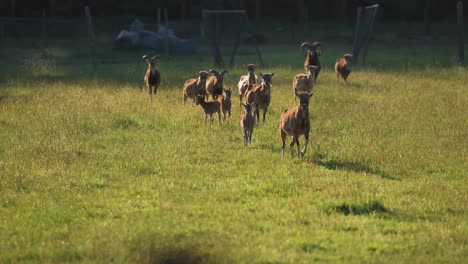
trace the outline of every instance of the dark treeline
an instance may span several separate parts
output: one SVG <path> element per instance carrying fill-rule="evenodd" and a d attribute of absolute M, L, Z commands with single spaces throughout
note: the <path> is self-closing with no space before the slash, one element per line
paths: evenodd
<path fill-rule="evenodd" d="M 120 16 L 124 15 L 135 16 L 155 16 L 157 8 L 168 7 L 170 20 L 185 19 L 194 19 L 199 18 L 202 9 L 245 9 L 252 19 L 270 18 L 277 19 L 286 19 L 298 22 L 329 19 L 341 19 L 354 17 L 356 6 L 368 5 L 379 3 L 381 7 L 379 16 L 383 19 L 408 20 L 428 20 L 451 19 L 455 17 L 457 0 L 280 0 L 274 1 L 266 0 L 137 0 L 0 0 L 0 16 L 26 17 L 41 16 L 44 12 L 47 16 L 60 17 L 79 16 L 83 14 L 83 6 L 88 5 L 91 9 L 93 14 L 99 16 Z M 464 7 L 466 13 L 468 2 Z"/>

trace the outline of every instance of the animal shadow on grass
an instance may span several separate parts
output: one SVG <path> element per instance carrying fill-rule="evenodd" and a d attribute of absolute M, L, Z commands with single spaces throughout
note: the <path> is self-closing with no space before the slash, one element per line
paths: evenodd
<path fill-rule="evenodd" d="M 372 200 L 367 202 L 361 203 L 352 203 L 344 202 L 340 204 L 334 204 L 329 207 L 329 211 L 334 212 L 340 213 L 346 215 L 363 215 L 379 213 L 386 214 L 390 214 L 392 211 L 385 207 L 381 201 L 376 200 Z"/>
<path fill-rule="evenodd" d="M 324 167 L 330 170 L 344 170 L 356 172 L 361 173 L 363 172 L 376 175 L 384 179 L 393 180 L 400 180 L 396 177 L 386 172 L 379 168 L 372 168 L 367 164 L 359 162 L 348 161 L 344 161 L 332 159 L 327 159 L 325 155 L 319 151 L 315 151 L 312 158 L 312 162 L 317 165 Z"/>
<path fill-rule="evenodd" d="M 363 85 L 361 83 L 351 82 L 347 82 L 349 83 L 345 84 L 345 86 L 358 89 L 363 88 Z"/>
<path fill-rule="evenodd" d="M 137 236 L 129 248 L 130 252 L 130 259 L 137 263 L 158 264 L 190 264 L 213 263 L 224 263 L 229 262 L 225 253 L 226 248 L 223 248 L 219 251 L 211 249 L 206 245 L 190 239 L 186 240 L 186 235 L 177 235 L 174 237 L 166 237 L 150 232 Z"/>
<path fill-rule="evenodd" d="M 157 249 L 153 245 L 148 249 L 144 253 L 140 252 L 138 258 L 137 257 L 139 263 L 158 264 L 198 264 L 210 262 L 209 256 L 202 254 L 191 248 L 181 248 L 177 247 L 175 248 L 171 248 Z"/>

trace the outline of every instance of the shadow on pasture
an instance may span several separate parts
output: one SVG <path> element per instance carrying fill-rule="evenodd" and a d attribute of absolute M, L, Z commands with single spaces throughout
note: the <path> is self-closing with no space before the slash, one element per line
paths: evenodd
<path fill-rule="evenodd" d="M 138 249 L 136 253 L 137 257 L 139 263 L 158 264 L 194 264 L 205 263 L 209 262 L 210 257 L 206 254 L 202 254 L 196 250 L 192 248 L 186 247 L 176 247 L 172 248 L 168 247 L 164 248 L 157 248 L 154 244 L 150 243 L 150 247 L 145 249 Z"/>
<path fill-rule="evenodd" d="M 393 180 L 400 180 L 395 176 L 390 174 L 378 168 L 373 168 L 366 164 L 358 162 L 344 161 L 337 160 L 333 159 L 329 160 L 324 159 L 319 153 L 315 152 L 312 159 L 312 163 L 316 164 L 316 165 L 324 167 L 330 170 L 340 170 L 351 171 L 361 173 L 367 173 L 376 175 L 384 179 Z"/>
<path fill-rule="evenodd" d="M 226 253 L 226 248 L 224 247 L 213 249 L 212 244 L 208 245 L 185 234 L 177 234 L 167 236 L 151 232 L 147 232 L 137 236 L 130 245 L 129 250 L 129 255 L 130 259 L 137 263 L 160 264 L 178 264 L 221 263 L 230 262 Z M 214 239 L 213 243 L 222 243 L 219 241 Z"/>
<path fill-rule="evenodd" d="M 346 88 L 349 87 L 347 88 L 352 88 L 359 89 L 363 88 L 366 84 L 355 82 L 347 82 L 349 83 L 342 85 Z"/>

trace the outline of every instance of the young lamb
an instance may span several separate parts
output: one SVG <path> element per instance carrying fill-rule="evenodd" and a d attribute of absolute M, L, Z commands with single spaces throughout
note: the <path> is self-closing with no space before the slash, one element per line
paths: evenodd
<path fill-rule="evenodd" d="M 220 95 L 217 100 L 222 104 L 222 111 L 225 122 L 227 120 L 226 115 L 227 113 L 230 120 L 231 115 L 231 110 L 232 106 L 231 99 L 232 93 L 231 89 L 227 89 L 225 90 L 224 91 L 224 95 Z"/>
<path fill-rule="evenodd" d="M 243 134 L 244 144 L 246 146 L 251 143 L 251 140 L 253 132 L 255 121 L 253 114 L 252 116 L 253 104 L 247 104 L 241 103 L 245 110 L 245 113 L 242 114 L 240 118 L 240 122 L 241 130 Z"/>
<path fill-rule="evenodd" d="M 294 144 L 297 144 L 297 151 L 299 156 L 303 157 L 306 153 L 308 142 L 309 142 L 310 124 L 309 109 L 308 111 L 309 100 L 313 95 L 315 93 L 296 93 L 296 96 L 301 100 L 298 106 L 284 110 L 281 115 L 280 122 L 280 134 L 282 142 L 282 154 L 284 157 L 285 141 L 287 136 L 289 135 L 293 137 L 292 141 L 290 144 L 290 149 L 292 157 L 294 157 Z M 299 135 L 304 135 L 305 139 L 305 145 L 302 151 L 300 151 L 299 139 Z"/>
<path fill-rule="evenodd" d="M 214 123 L 213 114 L 217 113 L 219 119 L 219 123 L 223 125 L 223 121 L 221 120 L 222 104 L 218 101 L 211 101 L 207 102 L 206 103 L 205 98 L 206 97 L 198 95 L 200 96 L 197 96 L 195 101 L 196 105 L 200 105 L 203 109 L 205 116 L 204 114 L 205 125 L 207 122 L 208 116 L 210 120 L 210 125 Z"/>
<path fill-rule="evenodd" d="M 256 65 L 254 64 L 248 64 L 243 66 L 246 68 L 249 74 L 245 75 L 241 76 L 241 77 L 238 83 L 239 97 L 240 105 L 242 102 L 243 97 L 246 92 L 252 85 L 257 83 L 256 82 L 257 76 L 256 77 L 254 70 L 255 72 Z"/>
<path fill-rule="evenodd" d="M 351 54 L 344 54 L 344 56 L 342 58 L 338 58 L 335 64 L 335 71 L 338 82 L 339 80 L 340 75 L 345 81 L 347 84 L 347 79 L 351 71 L 351 62 L 353 55 Z"/>
<path fill-rule="evenodd" d="M 219 95 L 222 95 L 223 91 L 223 82 L 225 75 L 228 71 L 224 70 L 220 73 L 218 71 L 211 69 L 209 72 L 215 76 L 208 77 L 206 84 L 206 98 L 207 100 L 209 95 L 213 95 L 212 96 L 215 101 Z"/>
<path fill-rule="evenodd" d="M 161 58 L 159 57 L 161 56 L 157 55 L 151 58 L 149 56 L 145 55 L 144 55 L 142 59 L 146 61 L 148 64 L 148 68 L 145 75 L 144 80 L 147 87 L 147 91 L 150 97 L 151 101 L 153 101 L 153 94 L 156 95 L 157 89 L 159 86 L 161 81 L 161 77 L 159 72 L 156 68 L 156 61 Z"/>
<path fill-rule="evenodd" d="M 209 73 L 206 71 L 202 71 L 198 72 L 199 77 L 197 78 L 188 79 L 185 83 L 183 89 L 183 102 L 185 103 L 188 97 L 195 101 L 196 96 L 200 95 L 205 96 L 206 96 L 205 84 L 206 84 L 207 77 Z"/>
<path fill-rule="evenodd" d="M 322 55 L 323 45 L 319 42 L 310 43 L 308 42 L 303 42 L 300 46 L 300 50 L 302 54 L 305 47 L 306 48 L 308 49 L 306 56 L 305 62 L 304 63 L 305 71 L 308 72 L 308 68 L 310 64 L 311 65 L 317 66 L 315 73 L 315 80 L 316 80 L 318 76 L 321 69 L 321 64 L 318 57 Z"/>
<path fill-rule="evenodd" d="M 259 120 L 259 110 L 263 108 L 263 123 L 265 123 L 265 119 L 267 110 L 269 106 L 271 99 L 271 94 L 270 90 L 271 90 L 272 79 L 274 72 L 270 74 L 260 74 L 262 79 L 262 83 L 258 85 L 258 84 L 253 85 L 251 89 L 247 92 L 245 97 L 247 104 L 254 103 L 255 109 L 254 115 L 256 116 L 256 126 L 258 126 Z"/>
<path fill-rule="evenodd" d="M 297 74 L 293 79 L 293 84 L 294 100 L 296 97 L 295 93 L 304 92 L 308 92 L 308 93 L 312 92 L 314 86 L 315 80 L 315 71 L 317 70 L 317 66 L 311 65 L 309 65 L 307 74 Z"/>

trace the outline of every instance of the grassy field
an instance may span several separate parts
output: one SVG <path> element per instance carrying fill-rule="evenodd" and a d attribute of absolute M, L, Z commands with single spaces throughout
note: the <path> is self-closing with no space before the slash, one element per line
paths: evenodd
<path fill-rule="evenodd" d="M 239 123 L 240 111 L 236 89 L 233 95 L 233 116 L 226 125 L 204 126 L 202 108 L 191 104 L 182 105 L 182 84 L 198 71 L 211 69 L 211 59 L 200 46 L 199 54 L 164 58 L 159 62 L 163 81 L 153 105 L 141 88 L 145 65 L 140 59 L 143 51 L 134 51 L 123 54 L 129 61 L 116 65 L 101 65 L 96 73 L 87 65 L 70 65 L 51 69 L 26 71 L 25 67 L 2 64 L 0 78 L 0 262 L 113 262 L 170 263 L 178 260 L 187 263 L 309 263 L 313 262 L 392 263 L 464 263 L 468 258 L 467 206 L 468 140 L 468 70 L 454 66 L 453 54 L 447 56 L 448 46 L 407 41 L 396 43 L 377 42 L 368 53 L 369 66 L 353 71 L 348 85 L 338 84 L 332 70 L 333 62 L 350 44 L 330 41 L 323 59 L 324 65 L 310 103 L 312 128 L 309 148 L 304 158 L 282 157 L 278 127 L 280 114 L 284 108 L 293 106 L 292 77 L 303 70 L 297 44 L 267 45 L 263 50 L 267 66 L 258 68 L 257 72 L 274 72 L 271 103 L 266 122 L 253 132 L 252 146 L 243 147 Z M 237 58 L 238 65 L 229 69 L 225 85 L 234 88 L 243 70 L 239 64 L 256 61 L 252 53 Z M 74 51 L 51 47 L 51 52 L 66 54 Z"/>

